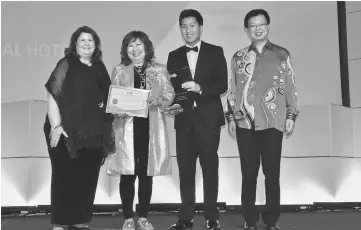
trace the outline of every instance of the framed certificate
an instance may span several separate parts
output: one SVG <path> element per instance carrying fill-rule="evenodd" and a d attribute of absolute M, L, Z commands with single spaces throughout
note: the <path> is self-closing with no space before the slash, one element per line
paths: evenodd
<path fill-rule="evenodd" d="M 132 88 L 125 87 L 113 85 L 111 85 L 109 89 L 108 100 L 106 108 L 106 113 L 119 114 L 126 113 L 130 116 L 143 117 L 148 117 L 148 105 L 147 101 L 150 91 L 148 90 Z"/>

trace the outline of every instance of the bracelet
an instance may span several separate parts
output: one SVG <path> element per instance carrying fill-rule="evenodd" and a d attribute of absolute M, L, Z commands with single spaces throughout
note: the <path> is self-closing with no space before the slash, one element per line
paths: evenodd
<path fill-rule="evenodd" d="M 61 123 L 55 126 L 51 126 L 52 129 L 56 129 L 60 127 L 61 125 Z"/>
<path fill-rule="evenodd" d="M 286 119 L 290 119 L 294 121 L 296 120 L 296 115 L 291 112 L 288 112 L 286 115 Z"/>
<path fill-rule="evenodd" d="M 228 123 L 233 122 L 235 122 L 235 120 L 232 116 L 232 118 L 228 118 L 227 121 Z"/>
<path fill-rule="evenodd" d="M 232 121 L 235 121 L 235 118 L 233 114 L 227 114 L 226 117 L 226 119 L 228 123 Z"/>

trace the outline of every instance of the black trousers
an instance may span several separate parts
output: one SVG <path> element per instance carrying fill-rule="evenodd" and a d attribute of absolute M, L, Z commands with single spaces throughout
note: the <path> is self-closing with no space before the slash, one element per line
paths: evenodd
<path fill-rule="evenodd" d="M 265 178 L 266 202 L 266 208 L 262 215 L 262 219 L 265 224 L 269 226 L 273 225 L 278 221 L 280 214 L 280 169 L 281 153 L 283 136 L 282 132 L 274 128 L 258 131 L 240 128 L 237 128 L 237 140 L 241 163 L 242 179 L 242 196 L 243 216 L 248 226 L 254 226 L 259 219 L 259 213 L 255 205 L 256 196 L 257 179 L 261 161 L 262 163 L 262 167 Z"/>
<path fill-rule="evenodd" d="M 50 126 L 46 124 L 44 128 L 52 169 L 51 182 L 51 223 L 61 225 L 73 225 L 91 222 L 93 213 L 92 209 L 96 191 L 100 168 L 103 156 L 103 153 L 101 149 L 85 149 L 79 151 L 79 158 L 75 159 L 71 159 L 62 135 L 56 148 L 50 148 L 49 132 L 50 134 Z"/>
<path fill-rule="evenodd" d="M 139 204 L 137 212 L 139 217 L 143 217 L 147 218 L 148 214 L 149 206 L 151 200 L 152 192 L 153 176 L 147 176 L 148 158 L 149 151 L 148 147 L 149 141 L 149 119 L 134 117 L 134 147 L 135 169 L 135 175 L 122 175 L 120 179 L 119 188 L 120 197 L 122 202 L 123 209 L 125 220 L 134 217 L 133 206 L 135 192 L 135 181 L 138 176 L 138 194 Z"/>
<path fill-rule="evenodd" d="M 217 220 L 218 218 L 217 202 L 218 194 L 218 171 L 219 163 L 217 150 L 218 151 L 220 136 L 220 127 L 212 129 L 204 124 L 197 114 L 197 108 L 193 112 L 193 121 L 192 128 L 189 130 L 176 129 L 176 139 L 177 159 L 179 170 L 181 199 L 182 203 L 177 217 L 181 220 L 192 220 L 194 215 L 195 207 L 195 185 L 196 163 L 199 155 L 200 164 L 202 169 L 203 177 L 204 201 L 204 211 L 205 219 L 210 220 Z"/>
<path fill-rule="evenodd" d="M 134 216 L 133 205 L 135 193 L 135 182 L 137 175 L 122 175 L 120 181 L 119 188 L 123 209 L 125 219 L 133 218 Z M 153 177 L 144 175 L 138 175 L 138 192 L 139 204 L 137 212 L 139 217 L 147 218 L 148 214 L 149 206 L 151 200 L 152 190 Z"/>

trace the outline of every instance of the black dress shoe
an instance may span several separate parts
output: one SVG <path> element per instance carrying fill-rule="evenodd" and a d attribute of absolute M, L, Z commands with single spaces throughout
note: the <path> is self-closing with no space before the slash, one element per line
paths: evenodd
<path fill-rule="evenodd" d="M 276 224 L 271 226 L 266 226 L 266 230 L 280 230 L 279 226 Z"/>
<path fill-rule="evenodd" d="M 80 227 L 72 226 L 68 226 L 68 230 L 95 230 L 93 228 L 87 227 Z"/>
<path fill-rule="evenodd" d="M 170 230 L 182 230 L 188 228 L 192 228 L 193 226 L 193 221 L 185 220 L 179 220 L 175 223 L 177 224 L 172 225 L 170 228 Z"/>
<path fill-rule="evenodd" d="M 218 220 L 214 221 L 207 220 L 206 226 L 207 224 L 207 229 L 212 230 L 220 230 L 220 225 Z"/>

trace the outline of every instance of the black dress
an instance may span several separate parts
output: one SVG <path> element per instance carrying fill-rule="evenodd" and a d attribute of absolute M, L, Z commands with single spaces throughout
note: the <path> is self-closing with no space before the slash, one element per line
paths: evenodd
<path fill-rule="evenodd" d="M 106 69 L 102 62 L 93 63 L 91 67 L 84 64 L 75 56 L 70 56 L 60 60 L 45 86 L 58 105 L 64 130 L 68 135 L 68 139 L 62 135 L 56 148 L 51 148 L 49 136 L 51 128 L 48 116 L 44 125 L 44 131 L 47 143 L 52 168 L 51 187 L 51 224 L 72 225 L 91 222 L 92 218 L 92 208 L 96 191 L 100 167 L 106 155 L 114 151 L 114 140 L 111 125 L 112 119 L 110 115 L 105 113 L 105 107 L 110 83 L 110 79 Z"/>

